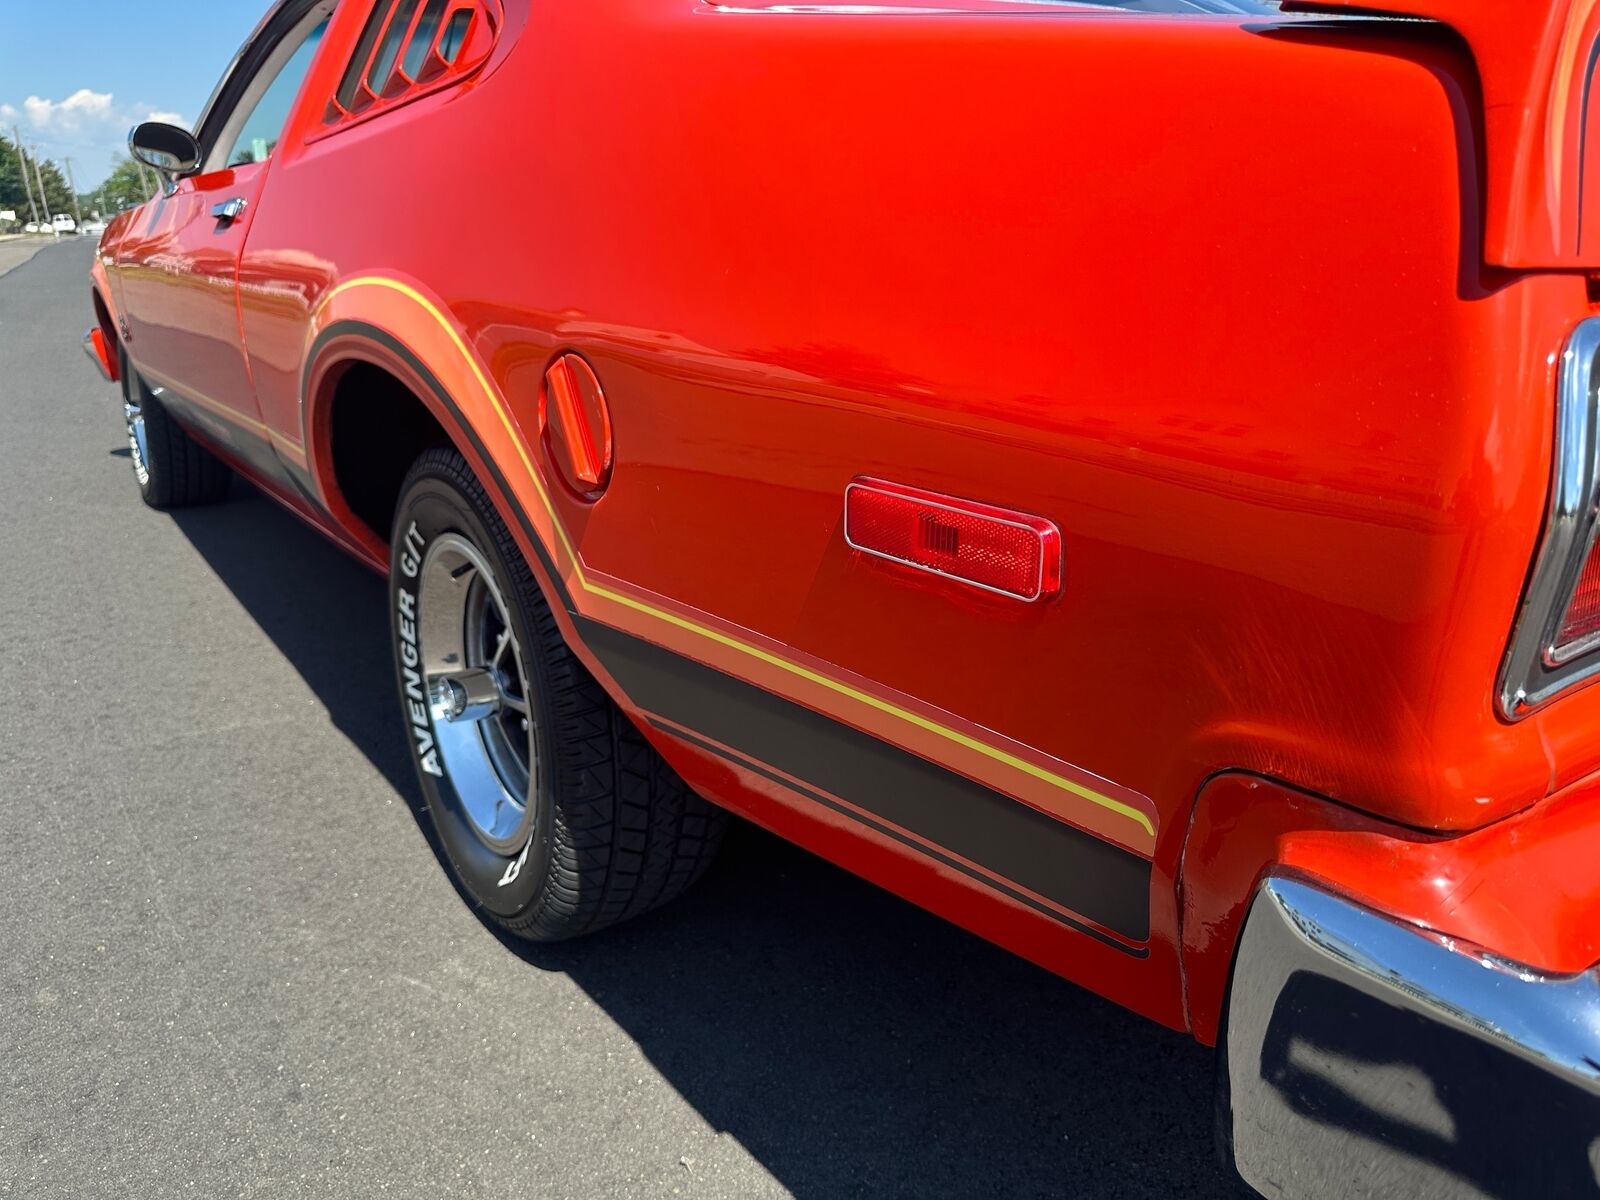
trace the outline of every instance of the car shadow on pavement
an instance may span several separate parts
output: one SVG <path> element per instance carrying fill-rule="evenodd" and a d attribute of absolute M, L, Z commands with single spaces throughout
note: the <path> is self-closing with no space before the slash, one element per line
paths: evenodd
<path fill-rule="evenodd" d="M 563 972 L 587 992 L 710 1126 L 734 1138 L 795 1196 L 1236 1196 L 1239 1188 L 1217 1165 L 1210 1141 L 1212 1054 L 1184 1036 L 1148 1023 L 751 826 L 737 823 L 720 860 L 692 893 L 658 913 L 580 942 L 538 948 L 499 938 L 506 950 L 539 970 Z M 408 801 L 437 856 L 400 723 L 395 719 L 384 583 L 254 490 L 238 485 L 232 503 L 173 514 L 178 527 L 315 692 L 336 726 Z"/>

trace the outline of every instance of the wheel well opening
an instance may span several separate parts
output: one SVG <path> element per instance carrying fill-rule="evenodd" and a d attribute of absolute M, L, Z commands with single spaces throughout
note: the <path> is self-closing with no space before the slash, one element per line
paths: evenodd
<path fill-rule="evenodd" d="M 373 364 L 355 363 L 345 370 L 336 383 L 332 399 L 330 445 L 335 482 L 352 513 L 384 542 L 390 541 L 394 511 L 404 477 L 417 458 L 430 447 L 451 444 L 447 433 L 412 390 L 397 378 Z"/>
<path fill-rule="evenodd" d="M 97 323 L 105 340 L 108 349 L 115 358 L 119 345 L 119 337 L 116 325 L 98 288 L 91 288 L 93 306 Z"/>

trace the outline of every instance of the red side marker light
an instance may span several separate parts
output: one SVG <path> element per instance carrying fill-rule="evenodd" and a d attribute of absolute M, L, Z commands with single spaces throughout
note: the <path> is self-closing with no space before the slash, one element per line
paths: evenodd
<path fill-rule="evenodd" d="M 582 493 L 592 493 L 603 489 L 608 480 L 613 458 L 612 430 L 607 403 L 598 380 L 590 366 L 576 354 L 561 354 L 548 368 L 539 403 L 539 426 L 552 458 L 570 486 Z"/>
<path fill-rule="evenodd" d="M 861 477 L 846 487 L 845 535 L 848 545 L 865 553 L 1030 603 L 1057 594 L 1062 584 L 1061 534 L 1053 522 L 1041 517 L 875 479 Z"/>
<path fill-rule="evenodd" d="M 119 361 L 111 352 L 103 331 L 100 327 L 94 326 L 85 334 L 84 350 L 109 382 L 120 382 Z"/>

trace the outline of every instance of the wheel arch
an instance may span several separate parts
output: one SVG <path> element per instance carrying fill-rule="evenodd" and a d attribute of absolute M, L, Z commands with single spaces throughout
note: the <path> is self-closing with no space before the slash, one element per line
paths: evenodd
<path fill-rule="evenodd" d="M 98 255 L 90 272 L 92 307 L 98 327 L 114 360 L 122 344 L 120 330 L 113 303 L 111 281 L 105 262 Z"/>
<path fill-rule="evenodd" d="M 114 354 L 120 346 L 121 339 L 109 305 L 97 282 L 91 289 L 93 308 L 97 324 L 106 340 L 106 345 Z"/>
<path fill-rule="evenodd" d="M 532 460 L 499 396 L 488 394 L 488 380 L 437 308 L 423 319 L 395 320 L 392 303 L 386 313 L 343 304 L 337 313 L 319 314 L 303 368 L 301 394 L 309 482 L 344 533 L 386 563 L 389 551 L 390 522 L 399 487 L 412 462 L 429 446 L 451 445 L 465 457 L 520 543 L 552 607 L 566 619 L 576 611 L 551 549 L 555 540 L 535 526 L 539 508 L 534 480 L 507 478 L 531 474 Z M 373 425 L 378 420 L 388 426 L 374 444 Z M 380 290 L 371 298 L 392 299 Z"/>
<path fill-rule="evenodd" d="M 422 453 L 435 446 L 456 445 L 456 440 L 416 390 L 390 363 L 372 361 L 380 356 L 352 348 L 327 365 L 319 382 L 315 412 L 320 428 L 320 453 L 310 459 L 330 511 L 351 536 L 385 546 L 391 541 L 393 513 L 406 472 Z"/>

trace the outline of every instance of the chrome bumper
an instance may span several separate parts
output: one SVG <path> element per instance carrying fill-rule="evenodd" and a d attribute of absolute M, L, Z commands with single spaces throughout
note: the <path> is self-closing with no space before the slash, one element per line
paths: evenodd
<path fill-rule="evenodd" d="M 1569 977 L 1541 977 L 1475 954 L 1296 880 L 1268 879 L 1255 897 L 1239 947 L 1228 1010 L 1224 1125 L 1241 1176 L 1268 1197 L 1600 1196 L 1600 979 L 1595 971 Z"/>

